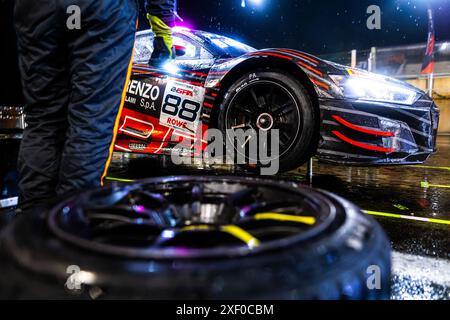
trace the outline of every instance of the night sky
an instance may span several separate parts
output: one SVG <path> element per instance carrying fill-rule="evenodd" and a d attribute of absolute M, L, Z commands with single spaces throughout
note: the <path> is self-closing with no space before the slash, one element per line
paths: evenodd
<path fill-rule="evenodd" d="M 252 4 L 252 0 L 247 0 L 247 8 L 241 8 L 241 0 L 179 0 L 179 14 L 195 28 L 232 36 L 258 48 L 271 47 L 289 47 L 317 54 L 340 52 L 352 49 L 367 49 L 373 46 L 391 46 L 426 42 L 427 34 L 427 3 L 431 2 L 435 10 L 436 30 L 437 40 L 450 40 L 450 0 L 264 0 L 260 0 L 260 5 Z M 381 30 L 367 30 L 366 21 L 369 16 L 366 12 L 368 5 L 380 5 L 382 12 L 382 21 Z"/>
<path fill-rule="evenodd" d="M 393 46 L 407 44 L 425 43 L 427 38 L 427 4 L 431 3 L 435 12 L 437 41 L 450 40 L 450 0 L 247 0 L 248 4 L 247 8 L 241 8 L 241 0 L 178 0 L 180 14 L 194 28 L 232 36 L 257 48 L 278 47 L 288 47 L 316 54 L 336 53 L 353 49 L 368 49 L 373 46 Z M 19 80 L 15 61 L 17 56 L 13 39 L 12 14 L 12 0 L 0 0 L 0 41 L 8 50 L 0 50 L 0 67 L 8 76 L 6 83 L 0 85 L 0 103 L 13 104 L 22 98 L 19 92 Z M 380 5 L 382 12 L 382 30 L 368 30 L 366 26 L 368 16 L 366 12 L 368 5 Z M 142 3 L 140 24 L 140 28 L 148 28 L 143 9 L 144 0 L 137 0 Z M 255 5 L 255 1 L 262 4 Z"/>

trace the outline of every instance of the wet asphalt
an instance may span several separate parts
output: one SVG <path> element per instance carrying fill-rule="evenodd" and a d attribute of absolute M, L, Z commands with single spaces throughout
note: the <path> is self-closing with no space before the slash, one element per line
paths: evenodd
<path fill-rule="evenodd" d="M 306 165 L 291 172 L 272 178 L 293 181 L 332 192 L 351 201 L 367 212 L 371 213 L 382 226 L 391 240 L 393 266 L 392 299 L 450 299 L 450 136 L 438 136 L 438 152 L 429 159 L 425 164 L 417 166 L 354 167 L 343 165 L 327 164 L 313 158 L 313 176 L 309 178 Z M 141 179 L 149 177 L 182 174 L 239 174 L 227 168 L 222 172 L 175 167 L 163 163 L 155 159 L 135 159 L 127 164 L 120 158 L 113 162 L 108 177 L 123 179 Z M 2 211 L 0 217 L 0 225 L 12 220 L 15 216 Z"/>
<path fill-rule="evenodd" d="M 438 152 L 423 165 L 417 166 L 367 167 L 352 167 L 331 165 L 318 162 L 314 163 L 313 170 L 312 186 L 333 192 L 351 201 L 364 210 L 371 212 L 382 226 L 391 240 L 393 252 L 393 278 L 392 299 L 450 299 L 450 136 L 439 136 L 438 141 Z M 408 220 L 412 217 L 432 219 L 427 221 Z M 377 215 L 388 213 L 389 217 Z"/>
<path fill-rule="evenodd" d="M 382 214 L 386 213 L 407 216 L 403 218 L 393 217 L 375 216 L 392 240 L 393 249 L 407 254 L 421 255 L 450 260 L 450 225 L 444 222 L 450 223 L 450 136 L 443 136 L 438 139 L 438 153 L 432 156 L 423 166 L 357 167 L 337 166 L 318 162 L 314 164 L 312 186 L 333 192 L 351 201 L 364 210 Z M 413 217 L 421 217 L 445 221 L 412 221 L 407 219 L 408 216 Z"/>
<path fill-rule="evenodd" d="M 306 165 L 286 174 L 275 177 L 279 179 L 294 181 L 332 192 L 351 201 L 372 215 L 382 226 L 391 240 L 393 265 L 392 299 L 450 299 L 450 136 L 438 136 L 438 152 L 423 165 L 413 166 L 355 167 L 324 163 L 313 158 L 313 175 L 309 177 Z M 119 178 L 132 179 L 179 174 L 205 174 L 205 170 L 167 167 L 160 164 L 151 164 L 147 158 L 125 168 L 118 166 L 111 168 L 109 175 Z M 225 174 L 236 174 L 231 171 Z"/>

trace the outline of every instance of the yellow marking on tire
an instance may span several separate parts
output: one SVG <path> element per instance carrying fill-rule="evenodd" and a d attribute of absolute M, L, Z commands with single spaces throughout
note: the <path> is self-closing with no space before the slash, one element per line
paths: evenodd
<path fill-rule="evenodd" d="M 212 230 L 212 227 L 208 225 L 193 225 L 191 226 L 187 226 L 182 228 L 181 231 L 200 231 L 200 230 L 204 231 L 208 230 Z"/>
<path fill-rule="evenodd" d="M 450 225 L 450 220 L 438 219 L 421 217 L 404 215 L 389 213 L 383 212 L 371 211 L 365 210 L 364 212 L 369 215 L 386 217 L 393 218 L 409 220 L 424 222 L 439 224 Z"/>
<path fill-rule="evenodd" d="M 281 221 L 296 222 L 305 224 L 312 225 L 316 223 L 316 219 L 314 217 L 302 216 L 291 215 L 287 214 L 273 213 L 260 213 L 253 216 L 257 220 L 274 220 Z"/>
<path fill-rule="evenodd" d="M 249 233 L 241 228 L 237 226 L 233 225 L 229 225 L 225 226 L 222 226 L 220 229 L 221 231 L 229 234 L 242 241 L 247 244 L 248 247 L 252 248 L 258 246 L 260 243 L 260 241 Z"/>
<path fill-rule="evenodd" d="M 251 235 L 251 234 L 239 227 L 234 225 L 228 225 L 222 226 L 219 230 L 232 236 L 242 241 L 247 244 L 247 246 L 251 248 L 259 245 L 260 241 Z M 194 225 L 190 226 L 182 227 L 181 231 L 209 231 L 218 230 L 213 227 L 209 225 Z"/>

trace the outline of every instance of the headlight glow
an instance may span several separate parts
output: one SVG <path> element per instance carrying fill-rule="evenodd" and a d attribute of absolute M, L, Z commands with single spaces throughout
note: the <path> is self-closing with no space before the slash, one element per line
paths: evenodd
<path fill-rule="evenodd" d="M 408 105 L 412 105 L 416 102 L 420 95 L 417 91 L 399 83 L 393 81 L 391 82 L 380 76 L 373 75 L 369 74 L 359 75 L 354 74 L 349 76 L 335 75 L 330 76 L 342 92 L 343 96 L 347 98 L 359 100 L 385 102 Z"/>

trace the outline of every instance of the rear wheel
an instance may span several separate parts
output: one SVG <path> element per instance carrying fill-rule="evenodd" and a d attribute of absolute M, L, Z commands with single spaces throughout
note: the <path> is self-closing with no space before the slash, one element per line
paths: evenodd
<path fill-rule="evenodd" d="M 261 166 L 261 154 L 268 155 L 271 160 L 279 160 L 280 171 L 285 172 L 296 168 L 303 164 L 317 151 L 317 123 L 319 116 L 306 89 L 303 84 L 292 76 L 281 71 L 257 71 L 245 75 L 233 84 L 227 92 L 221 106 L 218 121 L 221 130 L 227 138 L 227 142 L 231 142 L 236 152 L 245 156 L 247 162 Z M 254 136 L 248 135 L 238 143 L 234 140 L 240 130 L 248 133 L 255 132 Z M 272 141 L 275 137 L 271 135 L 276 129 L 278 133 L 278 150 L 273 148 Z M 250 151 L 252 142 L 257 146 L 256 153 Z M 266 134 L 268 138 L 264 143 L 260 141 Z"/>
<path fill-rule="evenodd" d="M 0 239 L 0 298 L 89 298 L 89 294 L 104 298 L 182 299 L 377 299 L 389 297 L 390 259 L 389 243 L 379 225 L 350 203 L 330 194 L 291 184 L 251 178 L 223 177 L 180 177 L 152 179 L 127 186 L 112 186 L 99 190 L 87 192 L 62 202 L 48 213 L 38 213 L 20 218 L 6 228 Z M 74 269 L 83 273 L 76 273 L 83 282 L 81 291 L 65 290 L 65 284 Z M 378 267 L 380 288 L 371 290 L 366 284 L 370 265 Z"/>

